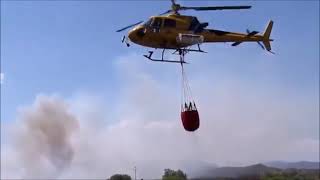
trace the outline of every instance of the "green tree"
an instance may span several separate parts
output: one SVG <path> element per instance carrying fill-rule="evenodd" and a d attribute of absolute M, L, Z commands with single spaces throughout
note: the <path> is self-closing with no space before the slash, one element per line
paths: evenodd
<path fill-rule="evenodd" d="M 116 174 L 112 176 L 111 175 L 110 180 L 131 180 L 131 177 L 129 175 L 123 174 Z"/>
<path fill-rule="evenodd" d="M 164 171 L 164 175 L 162 176 L 162 180 L 187 180 L 187 175 L 181 170 L 180 169 L 176 171 L 174 170 L 169 169 L 165 169 Z"/>
<path fill-rule="evenodd" d="M 315 171 L 309 170 L 311 171 L 297 170 L 287 170 L 281 172 L 268 174 L 264 175 L 261 179 L 264 180 L 318 180 L 320 179 L 319 177 L 320 175 L 318 170 L 313 170 Z"/>

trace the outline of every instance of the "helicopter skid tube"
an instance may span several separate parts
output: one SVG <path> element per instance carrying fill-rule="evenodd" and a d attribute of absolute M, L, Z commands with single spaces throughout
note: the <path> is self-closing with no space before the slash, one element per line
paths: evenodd
<path fill-rule="evenodd" d="M 149 51 L 149 55 L 144 55 L 144 57 L 145 57 L 149 60 L 157 62 L 161 62 L 176 63 L 183 64 L 188 63 L 183 60 L 178 61 L 176 60 L 167 60 L 163 58 L 165 50 L 165 48 L 162 52 L 162 59 L 156 59 L 152 58 L 153 52 L 154 51 Z"/>
<path fill-rule="evenodd" d="M 178 55 L 180 56 L 180 60 L 168 60 L 164 59 L 164 56 L 165 50 L 169 50 L 165 48 L 165 49 L 162 50 L 162 54 L 161 59 L 156 59 L 152 58 L 154 51 L 149 51 L 149 55 L 142 55 L 145 57 L 149 60 L 159 62 L 167 62 L 171 63 L 188 64 L 188 63 L 184 61 L 184 57 L 187 53 L 192 52 L 208 53 L 202 50 L 201 51 L 200 44 L 197 44 L 198 48 L 198 49 L 180 48 L 175 48 L 177 49 L 170 48 L 170 50 L 175 50 L 172 54 Z"/>
<path fill-rule="evenodd" d="M 181 64 L 181 63 L 185 64 L 189 64 L 187 62 L 183 61 L 168 60 L 153 59 L 149 58 L 145 55 L 143 56 L 145 57 L 152 61 L 159 62 L 164 62 L 173 63 L 177 63 Z"/>

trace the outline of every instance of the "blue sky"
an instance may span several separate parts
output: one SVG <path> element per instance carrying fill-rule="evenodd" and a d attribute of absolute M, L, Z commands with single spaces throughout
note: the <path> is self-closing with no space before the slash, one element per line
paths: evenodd
<path fill-rule="evenodd" d="M 117 117 L 113 122 L 140 115 L 147 119 L 152 119 L 152 113 L 174 122 L 178 117 L 169 113 L 179 112 L 180 79 L 178 66 L 170 64 L 161 64 L 149 62 L 142 56 L 149 49 L 136 45 L 128 48 L 120 42 L 124 33 L 115 33 L 118 29 L 141 20 L 145 20 L 150 16 L 166 11 L 170 6 L 170 1 L 158 1 L 1 1 L 1 72 L 5 74 L 1 87 L 1 123 L 6 125 L 14 122 L 17 118 L 19 108 L 31 105 L 39 94 L 57 94 L 64 98 L 76 102 L 94 102 L 92 107 L 97 107 L 98 111 L 111 108 L 110 116 Z M 209 54 L 194 54 L 187 57 L 191 64 L 187 66 L 193 90 L 201 108 L 207 109 L 203 117 L 204 124 L 210 117 L 210 108 L 220 109 L 224 114 L 212 115 L 216 118 L 227 119 L 225 125 L 222 121 L 221 127 L 240 126 L 243 119 L 253 119 L 243 124 L 251 125 L 248 131 L 254 131 L 255 126 L 269 137 L 273 133 L 282 136 L 278 142 L 282 143 L 289 138 L 288 142 L 295 142 L 292 138 L 308 143 L 314 140 L 319 143 L 319 1 L 178 1 L 187 6 L 226 5 L 253 5 L 252 9 L 236 11 L 200 12 L 189 11 L 184 13 L 197 16 L 201 22 L 209 22 L 210 28 L 239 32 L 244 32 L 248 29 L 262 32 L 270 19 L 274 20 L 274 27 L 271 36 L 274 40 L 272 47 L 275 55 L 265 52 L 256 43 L 244 43 L 234 48 L 228 43 L 202 45 Z M 267 156 L 263 159 L 256 158 L 255 161 L 272 159 L 279 160 L 283 156 L 283 160 L 318 160 L 317 152 L 300 152 L 289 154 L 283 146 L 280 154 Z M 79 94 L 97 97 L 92 100 L 77 99 Z M 220 127 L 215 124 L 206 128 L 206 136 L 222 135 L 211 133 L 209 127 Z M 165 108 L 167 113 L 149 108 L 153 105 Z M 138 109 L 141 114 L 130 111 L 130 105 Z M 216 156 L 218 163 L 229 164 Z M 270 134 L 264 131 L 263 126 L 270 129 Z M 148 96 L 154 98 L 150 106 Z M 270 114 L 263 112 L 264 107 Z M 238 163 L 244 159 L 235 159 Z M 125 117 L 118 117 L 122 112 Z M 81 106 L 85 110 L 88 106 Z M 244 143 L 251 142 L 247 139 Z M 140 99 L 135 97 L 141 95 Z"/>
<path fill-rule="evenodd" d="M 116 78 L 112 68 L 112 64 L 115 58 L 129 52 L 146 52 L 144 48 L 135 45 L 130 49 L 126 48 L 119 42 L 123 34 L 114 32 L 117 29 L 168 9 L 170 4 L 166 1 L 157 1 L 153 2 L 147 1 L 63 1 L 51 2 L 45 1 L 41 2 L 35 1 L 3 1 L 1 5 L 1 28 L 2 34 L 1 41 L 2 61 L 1 68 L 5 76 L 5 82 L 2 86 L 2 105 L 1 121 L 11 121 L 18 106 L 32 102 L 35 95 L 42 92 L 47 93 L 57 92 L 63 95 L 69 95 L 75 91 L 82 90 L 102 93 L 107 90 L 113 92 L 122 85 Z M 217 5 L 248 4 L 253 6 L 252 10 L 237 11 L 189 13 L 199 15 L 200 21 L 208 21 L 211 27 L 244 32 L 246 28 L 262 31 L 269 19 L 273 19 L 275 24 L 272 36 L 275 40 L 273 47 L 276 54 L 274 58 L 267 55 L 258 58 L 278 59 L 279 63 L 275 74 L 271 77 L 273 81 L 283 81 L 293 88 L 302 89 L 308 94 L 313 93 L 318 89 L 319 57 L 318 51 L 319 45 L 319 30 L 318 1 L 282 1 L 278 2 L 270 1 L 255 2 L 251 1 L 222 2 L 216 1 L 202 1 L 198 3 L 186 1 L 184 5 Z M 219 51 L 238 53 L 238 58 L 250 52 L 249 56 L 264 53 L 254 45 L 242 44 L 237 50 L 223 43 Z M 252 61 L 251 59 L 245 60 L 240 58 L 235 61 L 226 59 L 221 68 L 229 69 L 236 65 L 235 73 L 243 73 Z M 217 66 L 215 61 L 207 62 L 207 66 Z M 210 56 L 214 57 L 215 52 L 211 51 Z M 109 84 L 113 84 L 114 89 L 110 88 Z M 218 45 L 213 44 L 208 46 L 213 47 Z M 278 77 L 280 72 L 283 77 Z"/>

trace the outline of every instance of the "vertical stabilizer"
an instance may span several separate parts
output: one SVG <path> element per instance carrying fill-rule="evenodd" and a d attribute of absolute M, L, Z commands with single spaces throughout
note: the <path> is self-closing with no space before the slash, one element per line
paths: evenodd
<path fill-rule="evenodd" d="M 264 33 L 263 36 L 263 43 L 266 49 L 271 52 L 271 46 L 270 41 L 272 41 L 272 39 L 270 39 L 270 35 L 272 30 L 273 25 L 273 21 L 271 20 L 266 28 Z"/>

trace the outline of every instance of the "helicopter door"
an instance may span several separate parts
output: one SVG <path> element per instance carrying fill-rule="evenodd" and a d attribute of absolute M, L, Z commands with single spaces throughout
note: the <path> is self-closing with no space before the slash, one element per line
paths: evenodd
<path fill-rule="evenodd" d="M 160 18 L 154 18 L 152 24 L 151 22 L 151 27 L 154 33 L 155 32 L 157 33 L 161 31 L 160 30 L 162 23 L 162 19 Z"/>

